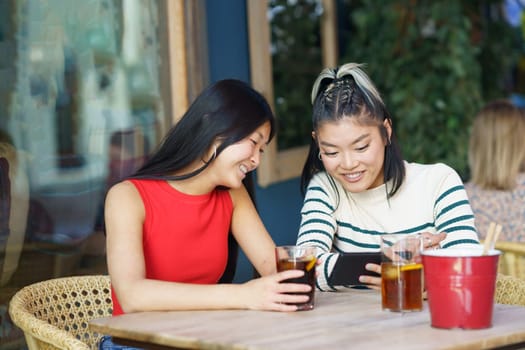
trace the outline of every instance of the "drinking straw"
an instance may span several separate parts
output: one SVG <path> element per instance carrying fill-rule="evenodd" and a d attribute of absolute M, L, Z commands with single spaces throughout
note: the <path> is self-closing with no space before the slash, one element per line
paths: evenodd
<path fill-rule="evenodd" d="M 488 232 L 486 237 L 484 243 L 483 255 L 487 255 L 487 254 L 490 249 L 494 249 L 495 245 L 496 242 L 502 230 L 502 226 L 493 222 L 490 222 Z"/>
<path fill-rule="evenodd" d="M 500 224 L 496 224 L 495 232 L 491 243 L 491 249 L 494 249 L 495 245 L 502 230 L 502 226 Z"/>
<path fill-rule="evenodd" d="M 488 230 L 487 235 L 485 239 L 483 251 L 482 255 L 487 255 L 488 252 L 492 244 L 494 237 L 494 233 L 496 225 L 494 222 L 490 222 Z"/>

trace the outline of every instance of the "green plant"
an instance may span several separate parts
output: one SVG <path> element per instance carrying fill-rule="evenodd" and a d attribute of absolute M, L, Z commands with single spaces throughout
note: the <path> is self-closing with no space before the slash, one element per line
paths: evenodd
<path fill-rule="evenodd" d="M 275 111 L 279 119 L 278 148 L 283 149 L 308 144 L 311 138 L 311 114 L 310 93 L 312 84 L 322 68 L 322 54 L 320 44 L 320 17 L 322 13 L 318 0 L 298 0 L 294 2 L 286 0 L 269 0 L 269 7 L 271 25 L 273 70 Z"/>
<path fill-rule="evenodd" d="M 423 163 L 444 162 L 455 168 L 464 179 L 468 178 L 467 152 L 469 132 L 472 118 L 483 103 L 496 97 L 504 97 L 508 92 L 505 82 L 512 65 L 516 62 L 521 48 L 516 46 L 517 31 L 505 22 L 502 16 L 493 17 L 487 14 L 499 11 L 501 1 L 463 0 L 421 1 L 413 0 L 356 1 L 341 0 L 341 9 L 349 15 L 343 27 L 347 29 L 341 33 L 342 62 L 358 62 L 366 64 L 365 69 L 377 85 L 392 115 L 396 132 L 406 159 Z"/>

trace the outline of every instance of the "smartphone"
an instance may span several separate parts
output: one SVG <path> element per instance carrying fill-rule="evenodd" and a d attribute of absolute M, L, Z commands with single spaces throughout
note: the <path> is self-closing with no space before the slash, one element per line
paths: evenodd
<path fill-rule="evenodd" d="M 357 253 L 340 253 L 339 257 L 329 278 L 328 281 L 331 285 L 340 286 L 363 285 L 359 280 L 359 276 L 363 275 L 378 276 L 381 275 L 365 269 L 365 264 L 370 263 L 381 264 L 381 252 L 361 252 Z"/>

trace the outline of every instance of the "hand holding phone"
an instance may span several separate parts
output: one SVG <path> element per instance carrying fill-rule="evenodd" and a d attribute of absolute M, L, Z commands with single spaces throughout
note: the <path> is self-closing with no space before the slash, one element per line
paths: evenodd
<path fill-rule="evenodd" d="M 365 266 L 369 263 L 381 264 L 381 252 L 360 252 L 358 253 L 340 253 L 339 257 L 329 278 L 328 282 L 334 286 L 341 286 L 364 285 L 359 280 L 359 276 L 364 275 L 376 276 L 381 276 L 374 272 L 366 270 Z"/>

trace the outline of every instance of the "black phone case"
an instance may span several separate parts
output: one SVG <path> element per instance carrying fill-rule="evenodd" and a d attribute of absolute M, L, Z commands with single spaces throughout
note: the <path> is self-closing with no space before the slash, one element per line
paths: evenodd
<path fill-rule="evenodd" d="M 329 278 L 329 283 L 334 286 L 364 285 L 358 280 L 360 275 L 381 276 L 379 274 L 366 270 L 365 265 L 369 263 L 381 264 L 381 252 L 361 252 L 359 253 L 340 253 L 339 257 Z"/>

